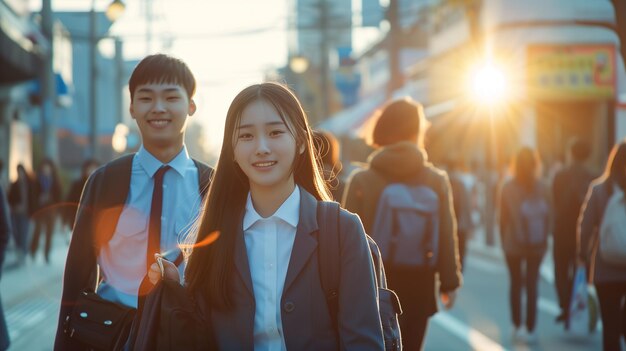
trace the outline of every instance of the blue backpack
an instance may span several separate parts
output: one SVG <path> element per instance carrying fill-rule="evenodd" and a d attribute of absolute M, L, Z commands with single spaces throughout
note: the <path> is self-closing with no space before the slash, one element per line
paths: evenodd
<path fill-rule="evenodd" d="M 433 268 L 437 265 L 439 246 L 439 199 L 437 193 L 432 189 L 423 185 L 411 185 L 403 183 L 391 183 L 384 188 L 377 205 L 376 216 L 373 227 L 372 237 L 379 246 L 382 255 L 383 261 L 393 266 L 402 267 L 420 267 Z"/>
<path fill-rule="evenodd" d="M 549 206 L 543 197 L 537 194 L 533 193 L 522 201 L 520 208 L 520 216 L 522 225 L 521 238 L 518 238 L 518 242 L 531 246 L 543 245 L 547 240 L 549 224 Z"/>

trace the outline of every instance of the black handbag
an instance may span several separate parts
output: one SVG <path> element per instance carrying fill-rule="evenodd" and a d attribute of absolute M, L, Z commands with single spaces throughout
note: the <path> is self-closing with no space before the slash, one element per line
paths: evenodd
<path fill-rule="evenodd" d="M 127 340 L 136 310 L 133 308 L 109 301 L 97 295 L 94 291 L 88 290 L 84 290 L 80 294 L 72 311 L 66 318 L 64 331 L 70 338 L 88 346 L 93 350 L 112 351 L 122 350 Z"/>
<path fill-rule="evenodd" d="M 139 304 L 136 317 L 133 322 L 131 331 L 125 350 L 140 351 L 161 351 L 184 350 L 189 351 L 212 350 L 217 349 L 212 333 L 206 306 L 201 297 L 196 298 L 183 286 L 178 281 L 162 279 L 156 285 Z M 156 258 L 161 268 L 162 276 L 163 274 L 162 256 L 157 253 Z"/>

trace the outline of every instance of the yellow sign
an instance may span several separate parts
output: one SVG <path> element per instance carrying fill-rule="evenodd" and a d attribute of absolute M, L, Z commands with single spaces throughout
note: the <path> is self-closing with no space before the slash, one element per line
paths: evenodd
<path fill-rule="evenodd" d="M 530 97 L 540 100 L 602 100 L 615 98 L 616 87 L 616 53 L 614 44 L 589 44 L 587 45 L 530 45 L 527 50 L 527 84 Z"/>

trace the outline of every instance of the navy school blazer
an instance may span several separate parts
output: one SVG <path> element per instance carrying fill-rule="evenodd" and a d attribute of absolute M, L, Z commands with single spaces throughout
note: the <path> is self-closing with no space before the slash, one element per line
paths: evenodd
<path fill-rule="evenodd" d="M 317 214 L 317 200 L 301 187 L 300 216 L 280 304 L 283 330 L 287 349 L 300 351 L 347 350 L 384 350 L 384 339 L 378 309 L 377 294 L 373 262 L 362 224 L 358 216 L 342 209 L 340 213 L 340 275 L 338 320 L 339 332 L 335 332 L 320 279 L 317 235 L 318 231 Z M 233 282 L 233 309 L 226 311 L 220 311 L 213 309 L 209 312 L 214 336 L 220 350 L 254 350 L 253 338 L 255 305 L 251 276 L 242 227 L 237 234 L 234 258 L 236 267 Z"/>
<path fill-rule="evenodd" d="M 70 313 L 80 292 L 87 287 L 96 285 L 93 280 L 99 251 L 103 244 L 109 241 L 113 235 L 119 218 L 128 196 L 134 154 L 129 154 L 112 161 L 99 168 L 89 178 L 83 190 L 77 214 L 65 267 L 62 297 L 54 350 L 82 350 L 86 349 L 64 335 L 64 324 L 66 316 Z M 198 171 L 199 190 L 202 197 L 206 194 L 209 184 L 213 169 L 205 164 L 193 159 Z"/>

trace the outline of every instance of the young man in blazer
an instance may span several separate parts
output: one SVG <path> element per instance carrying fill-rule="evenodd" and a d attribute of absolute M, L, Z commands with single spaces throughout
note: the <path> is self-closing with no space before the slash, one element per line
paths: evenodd
<path fill-rule="evenodd" d="M 206 165 L 190 158 L 183 141 L 188 118 L 195 113 L 196 107 L 193 97 L 195 90 L 195 79 L 185 62 L 166 55 L 158 54 L 145 57 L 133 71 L 129 83 L 131 101 L 130 112 L 142 135 L 142 144 L 137 154 L 124 156 L 101 167 L 90 176 L 83 191 L 77 213 L 65 269 L 62 299 L 54 350 L 85 350 L 85 346 L 70 338 L 64 331 L 64 324 L 82 290 L 94 286 L 94 273 L 98 267 L 102 279 L 97 292 L 102 298 L 131 307 L 136 307 L 139 295 L 145 293 L 141 283 L 146 275 L 151 248 L 157 251 L 166 252 L 176 249 L 180 238 L 187 233 L 198 216 L 203 194 L 208 185 L 212 169 Z M 161 214 L 159 222 L 156 208 L 154 203 L 159 203 Z M 169 259 L 175 260 L 178 254 L 174 253 Z"/>

